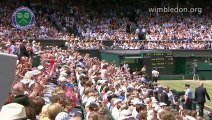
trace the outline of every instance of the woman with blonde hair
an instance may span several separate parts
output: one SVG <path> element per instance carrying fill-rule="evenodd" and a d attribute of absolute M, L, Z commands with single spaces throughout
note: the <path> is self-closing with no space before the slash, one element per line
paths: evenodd
<path fill-rule="evenodd" d="M 49 105 L 47 109 L 48 118 L 51 120 L 54 120 L 56 117 L 58 113 L 62 112 L 62 106 L 58 103 L 53 103 Z"/>
<path fill-rule="evenodd" d="M 47 104 L 43 106 L 42 109 L 42 110 L 39 116 L 39 120 L 51 120 L 48 118 L 48 114 L 47 111 L 50 104 Z"/>

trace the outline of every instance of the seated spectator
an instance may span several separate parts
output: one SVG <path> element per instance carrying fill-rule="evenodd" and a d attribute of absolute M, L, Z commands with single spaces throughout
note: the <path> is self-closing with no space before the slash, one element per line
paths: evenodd
<path fill-rule="evenodd" d="M 31 103 L 32 109 L 33 107 L 36 113 L 36 115 L 39 115 L 41 113 L 42 109 L 42 108 L 45 104 L 45 103 L 44 99 L 39 96 L 36 97 L 36 98 L 31 101 Z"/>
<path fill-rule="evenodd" d="M 58 113 L 55 119 L 56 120 L 69 120 L 71 118 L 68 113 L 64 112 L 59 112 L 61 113 Z"/>
<path fill-rule="evenodd" d="M 7 120 L 17 120 L 15 119 L 22 120 L 27 120 L 26 112 L 24 106 L 16 103 L 9 103 L 11 104 L 4 105 L 1 110 L 0 113 L 0 118 Z"/>
<path fill-rule="evenodd" d="M 53 103 L 49 105 L 47 109 L 48 118 L 51 120 L 55 120 L 56 116 L 58 115 L 58 113 L 62 112 L 62 106 L 58 103 Z"/>
<path fill-rule="evenodd" d="M 31 107 L 25 107 L 26 114 L 26 118 L 32 120 L 36 120 L 36 114 L 35 110 Z"/>
<path fill-rule="evenodd" d="M 12 92 L 12 93 L 14 96 L 12 102 L 22 104 L 20 105 L 26 106 L 30 106 L 30 102 L 28 96 L 26 95 L 24 95 L 24 88 L 22 83 L 16 83 L 18 84 L 14 85 Z"/>
<path fill-rule="evenodd" d="M 39 115 L 39 120 L 50 120 L 48 117 L 48 108 L 50 105 L 51 104 L 47 104 L 43 106 L 42 109 L 41 113 Z"/>

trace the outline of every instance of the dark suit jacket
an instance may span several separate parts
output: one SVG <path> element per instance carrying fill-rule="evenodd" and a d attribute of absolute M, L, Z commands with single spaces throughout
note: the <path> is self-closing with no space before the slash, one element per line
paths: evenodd
<path fill-rule="evenodd" d="M 24 44 L 20 44 L 20 52 L 19 56 L 22 57 L 22 56 L 29 57 L 29 54 Z"/>
<path fill-rule="evenodd" d="M 206 96 L 209 101 L 210 99 L 210 97 L 207 92 L 206 88 L 202 87 L 204 86 L 200 86 L 196 88 L 195 91 L 195 101 L 198 103 L 205 103 L 206 102 L 205 97 Z"/>
<path fill-rule="evenodd" d="M 162 92 L 160 96 L 160 102 L 163 102 L 167 104 L 168 106 L 169 104 L 169 102 L 167 93 L 163 92 Z"/>

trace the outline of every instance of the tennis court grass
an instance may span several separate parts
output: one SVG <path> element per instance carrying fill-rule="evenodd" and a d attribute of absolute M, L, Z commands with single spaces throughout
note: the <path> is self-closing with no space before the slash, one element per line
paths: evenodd
<path fill-rule="evenodd" d="M 174 89 L 178 91 L 186 90 L 185 89 L 185 83 L 189 83 L 191 88 L 193 92 L 194 95 L 195 89 L 197 87 L 198 87 L 200 82 L 199 81 L 185 80 L 163 80 L 165 81 L 161 80 L 160 79 L 159 84 L 163 86 L 168 86 L 172 89 Z M 206 87 L 208 93 L 211 99 L 212 99 L 212 79 L 211 81 L 209 80 L 205 81 L 200 81 L 204 83 L 204 87 Z M 208 107 L 212 108 L 212 102 L 211 102 L 207 100 L 206 99 L 207 103 L 206 101 L 206 106 L 210 106 Z"/>

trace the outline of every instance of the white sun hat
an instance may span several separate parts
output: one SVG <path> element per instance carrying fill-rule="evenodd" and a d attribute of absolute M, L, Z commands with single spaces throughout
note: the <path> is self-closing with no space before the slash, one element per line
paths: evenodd
<path fill-rule="evenodd" d="M 13 120 L 17 119 L 26 118 L 26 112 L 24 106 L 16 103 L 9 103 L 11 104 L 4 105 L 1 110 L 0 113 L 0 118 L 3 118 L 5 120 Z"/>

